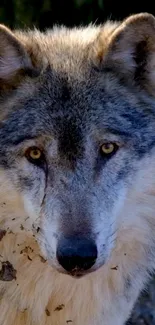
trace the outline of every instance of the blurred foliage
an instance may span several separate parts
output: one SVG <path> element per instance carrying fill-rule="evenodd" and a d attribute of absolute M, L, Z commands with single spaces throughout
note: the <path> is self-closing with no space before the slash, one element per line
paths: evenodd
<path fill-rule="evenodd" d="M 43 29 L 49 27 L 51 27 L 55 24 L 63 24 L 67 26 L 82 25 L 87 24 L 91 22 L 96 23 L 101 23 L 108 18 L 117 19 L 121 19 L 125 17 L 130 14 L 138 12 L 146 11 L 155 14 L 155 4 L 153 0 L 141 1 L 132 0 L 128 1 L 117 0 L 0 0 L 0 21 L 5 24 L 13 28 L 20 28 L 31 27 L 35 26 Z"/>

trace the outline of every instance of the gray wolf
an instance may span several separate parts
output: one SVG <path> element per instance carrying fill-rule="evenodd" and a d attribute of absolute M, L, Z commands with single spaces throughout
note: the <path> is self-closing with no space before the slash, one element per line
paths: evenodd
<path fill-rule="evenodd" d="M 43 33 L 37 30 L 29 31 L 12 31 L 1 24 L 0 28 L 0 301 L 0 325 L 62 325 L 70 323 L 76 325 L 122 325 L 129 317 L 136 299 L 145 286 L 155 268 L 155 71 L 155 19 L 151 14 L 144 13 L 131 16 L 122 22 L 108 22 L 101 26 L 68 29 L 64 27 L 56 27 Z"/>

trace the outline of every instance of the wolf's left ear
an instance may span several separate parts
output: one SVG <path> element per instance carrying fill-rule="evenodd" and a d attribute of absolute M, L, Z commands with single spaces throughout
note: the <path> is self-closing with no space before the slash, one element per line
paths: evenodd
<path fill-rule="evenodd" d="M 10 85 L 12 84 L 10 83 L 15 84 L 18 79 L 19 82 L 20 77 L 22 77 L 27 74 L 33 74 L 34 68 L 33 68 L 31 60 L 23 44 L 18 39 L 8 28 L 2 25 L 0 25 L 0 87 L 6 86 L 4 85 L 6 84 Z"/>
<path fill-rule="evenodd" d="M 123 75 L 134 84 L 146 89 L 155 95 L 155 18 L 150 14 L 145 13 L 143 14 L 139 14 L 133 15 L 128 18 L 121 24 L 116 28 L 109 39 L 109 43 L 105 55 L 105 59 L 103 55 L 103 58 L 106 66 L 114 68 L 116 72 L 122 76 Z"/>

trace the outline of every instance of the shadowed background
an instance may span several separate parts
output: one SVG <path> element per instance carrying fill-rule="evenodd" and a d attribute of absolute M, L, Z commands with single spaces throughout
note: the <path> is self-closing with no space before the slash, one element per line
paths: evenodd
<path fill-rule="evenodd" d="M 131 14 L 142 12 L 148 12 L 155 15 L 155 0 L 129 0 L 125 1 L 117 0 L 0 0 L 0 22 L 11 28 L 33 28 L 34 26 L 43 30 L 51 27 L 56 24 L 59 25 L 65 25 L 69 27 L 82 25 L 86 25 L 91 22 L 98 24 L 103 22 L 108 19 L 120 20 Z M 128 323 L 131 325 L 155 325 L 155 280 L 153 279 L 148 287 L 147 293 L 142 294 L 134 310 L 132 317 Z"/>
<path fill-rule="evenodd" d="M 84 25 L 91 22 L 96 23 L 100 23 L 104 22 L 107 18 L 116 19 L 121 19 L 131 14 L 140 12 L 145 11 L 155 14 L 155 0 L 129 0 L 125 1 L 117 0 L 0 0 L 0 21 L 6 24 L 12 28 L 17 27 L 31 27 L 36 26 L 43 30 L 48 27 L 51 27 L 55 24 L 63 24 L 69 26 L 80 25 L 80 24 Z"/>

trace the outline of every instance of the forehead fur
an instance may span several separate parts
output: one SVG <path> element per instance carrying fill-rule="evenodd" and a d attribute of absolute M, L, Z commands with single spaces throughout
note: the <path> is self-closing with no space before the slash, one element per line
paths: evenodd
<path fill-rule="evenodd" d="M 92 58 L 96 55 L 100 55 L 101 50 L 98 43 L 96 41 L 99 35 L 102 30 L 102 47 L 102 51 L 108 44 L 109 38 L 112 32 L 116 27 L 118 23 L 111 22 L 107 22 L 104 26 L 95 26 L 91 25 L 87 27 L 83 28 L 73 28 L 71 29 L 63 27 L 55 27 L 51 30 L 48 30 L 44 33 L 37 30 L 30 31 L 24 32 L 19 31 L 15 31 L 15 35 L 19 38 L 26 48 L 33 62 L 34 66 L 44 69 L 49 66 L 57 70 L 67 70 L 72 67 L 77 67 L 77 71 L 83 62 L 86 65 L 88 60 Z"/>

